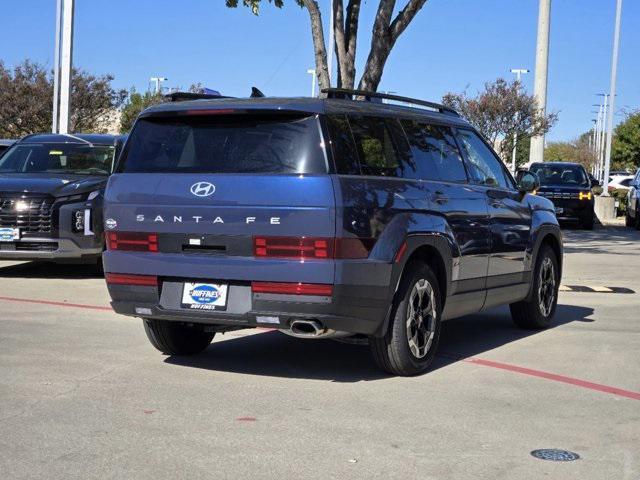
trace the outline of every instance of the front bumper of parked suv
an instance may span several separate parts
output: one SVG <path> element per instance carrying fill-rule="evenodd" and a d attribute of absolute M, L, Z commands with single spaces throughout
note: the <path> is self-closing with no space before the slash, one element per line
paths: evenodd
<path fill-rule="evenodd" d="M 93 262 L 100 258 L 104 246 L 101 207 L 101 198 L 92 201 L 62 200 L 44 196 L 21 198 L 0 193 L 2 204 L 0 210 L 0 228 L 8 229 L 15 228 L 18 232 L 15 239 L 0 241 L 0 260 L 31 260 L 73 262 Z M 24 210 L 23 205 L 32 208 Z"/>

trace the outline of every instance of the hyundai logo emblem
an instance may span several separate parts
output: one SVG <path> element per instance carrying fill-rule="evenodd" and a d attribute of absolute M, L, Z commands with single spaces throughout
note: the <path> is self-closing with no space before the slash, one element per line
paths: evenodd
<path fill-rule="evenodd" d="M 206 197 L 212 195 L 215 191 L 216 187 L 212 183 L 206 182 L 197 182 L 191 186 L 190 191 L 193 195 L 200 197 Z"/>

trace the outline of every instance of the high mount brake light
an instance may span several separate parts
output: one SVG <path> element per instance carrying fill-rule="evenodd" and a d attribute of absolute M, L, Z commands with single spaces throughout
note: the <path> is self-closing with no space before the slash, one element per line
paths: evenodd
<path fill-rule="evenodd" d="M 158 279 L 156 276 L 142 275 L 123 274 L 111 273 L 106 273 L 105 277 L 107 284 L 116 285 L 123 285 L 146 286 L 158 286 Z"/>
<path fill-rule="evenodd" d="M 193 110 L 188 110 L 183 114 L 190 116 L 206 116 L 219 115 L 232 114 L 237 111 L 233 109 L 195 109 Z"/>
<path fill-rule="evenodd" d="M 108 251 L 109 250 L 135 251 L 146 252 L 158 252 L 158 235 L 154 233 L 122 232 L 107 232 L 106 237 Z"/>
<path fill-rule="evenodd" d="M 309 259 L 358 259 L 367 258 L 373 246 L 375 239 L 319 237 L 269 237 L 257 236 L 253 238 L 254 248 L 254 256 L 262 258 L 272 257 L 304 260 Z"/>
<path fill-rule="evenodd" d="M 292 295 L 306 295 L 331 296 L 333 292 L 333 285 L 327 284 L 292 283 L 276 282 L 252 282 L 251 287 L 253 293 L 287 294 Z"/>

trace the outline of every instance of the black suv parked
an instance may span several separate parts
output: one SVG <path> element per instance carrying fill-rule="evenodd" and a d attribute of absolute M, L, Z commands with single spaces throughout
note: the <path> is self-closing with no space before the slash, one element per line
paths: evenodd
<path fill-rule="evenodd" d="M 7 150 L 0 159 L 0 259 L 19 259 L 73 262 L 94 262 L 100 259 L 104 244 L 102 212 L 103 191 L 122 143 L 122 138 L 110 135 L 73 135 L 39 134 L 26 136 Z"/>
<path fill-rule="evenodd" d="M 144 111 L 137 121 L 105 193 L 105 222 L 108 242 L 103 262 L 114 311 L 142 318 L 150 342 L 166 355 L 194 354 L 207 348 L 216 332 L 260 326 L 272 327 L 301 338 L 323 338 L 358 334 L 368 336 L 375 360 L 384 371 L 406 376 L 424 371 L 435 357 L 442 321 L 509 303 L 515 323 L 525 328 L 547 328 L 555 313 L 562 263 L 562 239 L 551 201 L 528 193 L 538 187 L 536 176 L 526 173 L 518 187 L 498 157 L 476 131 L 453 110 L 428 102 L 367 92 L 327 90 L 327 98 L 210 99 L 163 104 Z M 405 102 L 404 106 L 379 103 L 380 99 Z"/>
<path fill-rule="evenodd" d="M 541 163 L 533 163 L 528 170 L 539 177 L 540 186 L 536 194 L 548 198 L 553 202 L 558 220 L 578 222 L 585 229 L 592 230 L 594 225 L 594 196 L 591 187 L 599 185 L 597 181 L 591 179 L 589 175 L 581 164 L 565 162 L 545 162 Z"/>

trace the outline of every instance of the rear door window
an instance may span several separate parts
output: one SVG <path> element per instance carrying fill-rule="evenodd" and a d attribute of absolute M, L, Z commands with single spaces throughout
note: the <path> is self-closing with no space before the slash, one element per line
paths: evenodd
<path fill-rule="evenodd" d="M 425 180 L 432 180 L 454 182 L 467 182 L 467 177 L 463 161 L 450 128 L 441 126 L 431 125 L 403 119 L 402 124 L 408 140 L 413 158 L 417 167 L 418 174 L 417 178 Z"/>
<path fill-rule="evenodd" d="M 143 118 L 137 122 L 126 145 L 118 168 L 119 172 L 218 173 L 310 174 L 328 172 L 317 116 L 259 115 L 232 115 L 209 115 Z"/>
<path fill-rule="evenodd" d="M 402 133 L 396 121 L 375 117 L 351 116 L 349 120 L 360 161 L 361 170 L 363 175 L 409 178 L 416 178 L 410 173 L 416 170 L 406 147 L 406 140 L 402 138 Z"/>
<path fill-rule="evenodd" d="M 360 168 L 358 162 L 358 156 L 348 120 L 345 115 L 326 115 L 326 124 L 329 133 L 336 170 L 337 174 L 356 175 L 360 174 Z"/>

